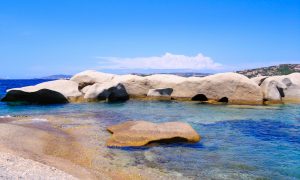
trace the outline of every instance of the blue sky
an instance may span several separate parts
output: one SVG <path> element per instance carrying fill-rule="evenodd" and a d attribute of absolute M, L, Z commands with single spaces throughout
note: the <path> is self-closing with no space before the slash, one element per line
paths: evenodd
<path fill-rule="evenodd" d="M 220 72 L 264 66 L 282 63 L 300 63 L 300 0 L 144 0 L 25 0 L 0 0 L 0 60 L 1 64 L 0 77 L 5 78 L 24 78 L 37 77 L 54 74 L 73 74 L 86 69 L 95 69 L 108 72 L 120 73 L 136 71 L 142 72 L 154 69 L 166 69 L 176 71 Z"/>

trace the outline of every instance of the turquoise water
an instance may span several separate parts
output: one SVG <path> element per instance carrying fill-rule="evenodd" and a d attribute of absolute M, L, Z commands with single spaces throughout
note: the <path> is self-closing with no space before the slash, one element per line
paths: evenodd
<path fill-rule="evenodd" d="M 93 103 L 73 104 L 44 106 L 32 105 L 9 105 L 4 103 L 0 103 L 0 116 L 11 115 L 53 115 L 57 114 L 70 115 L 75 115 L 78 113 L 85 113 L 102 124 L 109 125 L 133 119 L 138 120 L 148 120 L 154 122 L 181 121 L 190 123 L 202 137 L 201 142 L 194 144 L 187 144 L 165 145 L 153 147 L 141 148 L 134 148 L 112 149 L 112 151 L 117 153 L 121 151 L 125 152 L 131 155 L 136 159 L 133 165 L 146 166 L 180 172 L 186 176 L 199 179 L 203 178 L 228 179 L 255 179 L 259 178 L 274 179 L 300 179 L 300 105 L 248 106 L 214 105 L 209 105 L 194 103 L 155 101 L 136 101 L 132 100 L 124 103 Z"/>

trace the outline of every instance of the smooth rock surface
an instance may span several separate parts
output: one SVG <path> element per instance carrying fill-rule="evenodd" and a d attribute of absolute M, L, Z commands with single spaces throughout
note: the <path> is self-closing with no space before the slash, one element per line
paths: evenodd
<path fill-rule="evenodd" d="M 284 92 L 285 94 L 284 101 L 293 101 L 300 102 L 300 73 L 293 73 L 291 74 L 286 76 L 290 79 L 291 83 L 288 87 Z M 286 81 L 285 83 L 287 83 Z"/>
<path fill-rule="evenodd" d="M 183 97 L 192 100 L 195 96 L 199 95 L 203 95 L 209 100 L 213 100 L 218 101 L 225 98 L 228 99 L 228 103 L 241 104 L 261 104 L 263 97 L 262 92 L 260 88 L 256 83 L 245 76 L 235 73 L 222 73 L 200 78 L 192 77 L 181 83 L 177 84 L 173 87 L 174 91 L 171 96 L 177 98 L 175 97 L 181 98 Z"/>
<path fill-rule="evenodd" d="M 85 94 L 89 91 L 87 90 L 93 85 L 88 85 L 83 88 L 81 90 L 82 93 Z"/>
<path fill-rule="evenodd" d="M 262 89 L 264 97 L 265 100 L 270 101 L 284 102 L 285 101 L 300 101 L 300 73 L 293 73 L 293 74 L 281 76 L 275 76 L 269 77 L 264 80 L 260 86 Z"/>
<path fill-rule="evenodd" d="M 143 146 L 155 142 L 172 142 L 185 141 L 194 143 L 200 141 L 200 137 L 198 134 L 189 124 L 181 122 L 169 122 L 156 124 L 151 122 L 143 121 L 128 121 L 123 123 L 108 127 L 107 130 L 113 134 L 107 141 L 107 146 L 125 147 L 126 146 Z"/>

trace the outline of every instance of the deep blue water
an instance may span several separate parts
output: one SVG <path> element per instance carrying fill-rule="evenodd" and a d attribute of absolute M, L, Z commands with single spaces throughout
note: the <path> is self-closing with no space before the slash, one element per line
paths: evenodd
<path fill-rule="evenodd" d="M 0 116 L 7 115 L 24 115 L 65 113 L 65 114 L 88 113 L 93 114 L 96 119 L 105 119 L 102 123 L 109 125 L 131 119 L 141 119 L 155 122 L 176 121 L 182 121 L 190 123 L 202 137 L 201 143 L 191 144 L 167 145 L 148 148 L 133 148 L 115 149 L 114 152 L 124 151 L 133 155 L 136 159 L 135 165 L 147 166 L 166 169 L 179 172 L 194 178 L 223 179 L 254 179 L 258 178 L 275 179 L 300 179 L 300 105 L 293 104 L 285 105 L 263 106 L 208 105 L 193 103 L 154 101 L 136 101 L 132 100 L 124 103 L 87 103 L 43 106 L 33 105 L 20 105 L 14 106 L 4 103 L 0 103 Z M 5 93 L 6 88 L 19 87 L 38 83 L 44 80 L 21 80 L 15 81 L 8 80 L 4 81 L 0 81 L 0 95 Z"/>

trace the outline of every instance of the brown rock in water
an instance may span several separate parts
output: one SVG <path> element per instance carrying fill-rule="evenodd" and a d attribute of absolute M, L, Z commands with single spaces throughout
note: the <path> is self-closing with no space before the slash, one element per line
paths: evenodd
<path fill-rule="evenodd" d="M 155 142 L 176 142 L 180 141 L 196 143 L 196 142 L 200 141 L 200 136 L 189 124 L 181 122 L 174 122 L 158 123 L 160 124 L 144 121 L 128 121 L 123 123 L 111 126 L 106 129 L 113 134 L 107 141 L 107 146 L 123 147 L 130 146 L 143 146 Z"/>

